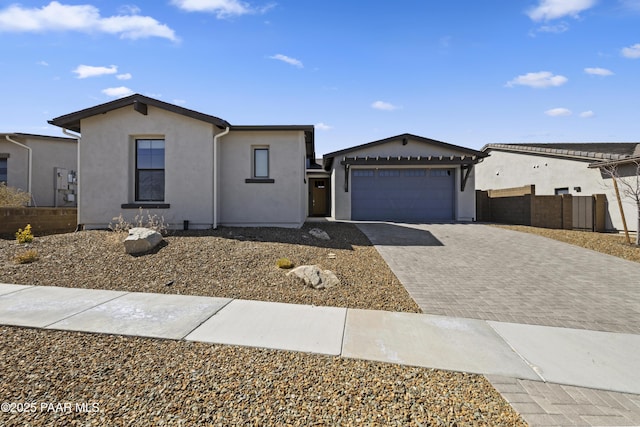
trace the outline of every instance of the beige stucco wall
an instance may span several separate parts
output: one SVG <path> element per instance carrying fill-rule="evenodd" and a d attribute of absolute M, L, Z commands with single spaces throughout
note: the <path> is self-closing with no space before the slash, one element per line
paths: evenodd
<path fill-rule="evenodd" d="M 623 229 L 621 217 L 612 184 L 611 179 L 604 179 L 598 169 L 589 169 L 588 165 L 594 161 L 584 161 L 534 155 L 491 150 L 489 156 L 476 166 L 476 187 L 480 190 L 498 189 L 523 186 L 534 184 L 537 195 L 553 195 L 556 188 L 568 187 L 571 195 L 582 196 L 596 194 L 605 194 L 607 199 L 607 212 L 606 229 Z M 623 203 L 624 210 L 628 225 L 631 229 L 635 229 L 635 203 L 626 198 Z M 581 191 L 577 192 L 574 187 L 580 187 Z"/>
<path fill-rule="evenodd" d="M 219 139 L 218 160 L 214 161 L 213 136 L 224 132 L 212 124 L 149 106 L 147 116 L 136 112 L 131 105 L 83 120 L 80 150 L 80 223 L 89 228 L 104 228 L 120 213 L 129 221 L 138 213 L 138 209 L 122 209 L 121 204 L 135 203 L 135 138 L 163 138 L 165 142 L 165 199 L 163 203 L 171 205 L 166 209 L 148 209 L 151 214 L 163 218 L 170 228 L 181 229 L 186 219 L 192 229 L 211 228 L 214 223 L 214 163 L 218 165 L 218 177 L 217 224 L 235 226 L 249 225 L 295 227 L 301 226 L 306 218 L 306 186 L 304 182 L 305 148 L 303 131 L 256 131 L 234 130 Z M 252 146 L 268 146 L 270 150 L 270 177 L 276 181 L 272 184 L 245 183 L 245 179 L 251 178 Z"/>
<path fill-rule="evenodd" d="M 303 131 L 281 131 L 277 130 L 261 131 L 233 131 L 220 139 L 219 154 L 220 163 L 219 220 L 221 225 L 240 226 L 266 225 L 284 227 L 299 227 L 304 223 L 307 213 L 307 186 L 305 182 L 305 148 Z M 252 147 L 269 147 L 269 177 L 274 179 L 275 183 L 248 183 L 244 181 L 252 177 Z"/>
<path fill-rule="evenodd" d="M 150 213 L 164 218 L 171 228 L 182 228 L 184 220 L 190 221 L 190 228 L 208 228 L 212 226 L 213 198 L 213 132 L 221 132 L 211 124 L 149 106 L 147 116 L 134 111 L 132 105 L 82 120 L 82 138 L 80 144 L 80 189 L 79 222 L 89 228 L 106 227 L 119 212 L 128 219 L 138 214 L 137 209 L 122 209 L 120 205 L 135 202 L 135 138 L 163 138 L 165 142 L 165 203 L 170 205 L 170 209 L 150 209 Z"/>
<path fill-rule="evenodd" d="M 364 156 L 376 157 L 421 156 L 438 156 L 465 155 L 466 153 L 420 142 L 411 140 L 404 146 L 400 139 L 350 152 L 347 157 Z M 351 188 L 348 193 L 344 191 L 345 177 L 344 165 L 339 164 L 344 156 L 339 156 L 334 159 L 331 172 L 332 182 L 332 206 L 331 211 L 332 217 L 338 220 L 351 220 Z M 460 166 L 447 165 L 442 168 L 455 168 L 455 216 L 457 221 L 471 221 L 475 219 L 475 198 L 474 175 L 473 170 L 468 179 L 464 192 L 460 192 L 461 181 Z M 407 168 L 415 168 L 418 166 L 407 166 Z M 350 168 L 357 169 L 358 165 Z M 399 167 L 395 166 L 391 167 L 395 169 Z M 433 168 L 438 166 L 428 166 Z M 366 169 L 371 167 L 361 167 Z"/>
<path fill-rule="evenodd" d="M 50 207 L 55 206 L 55 199 L 56 195 L 54 169 L 61 168 L 77 171 L 77 145 L 74 140 L 31 135 L 14 135 L 10 137 L 32 149 L 32 181 L 31 185 L 32 205 L 42 207 Z M 3 135 L 0 139 L 0 153 L 8 153 L 8 186 L 20 188 L 24 191 L 28 191 L 28 150 L 8 141 Z M 69 207 L 74 206 L 74 203 L 61 204 L 59 205 Z"/>

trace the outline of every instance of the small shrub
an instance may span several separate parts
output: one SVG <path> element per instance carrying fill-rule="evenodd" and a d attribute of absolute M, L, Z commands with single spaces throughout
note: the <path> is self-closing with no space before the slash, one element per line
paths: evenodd
<path fill-rule="evenodd" d="M 292 261 L 287 258 L 281 258 L 277 260 L 277 266 L 282 269 L 289 269 L 293 268 L 294 264 L 293 265 Z"/>
<path fill-rule="evenodd" d="M 24 230 L 23 229 L 19 229 L 15 234 L 17 242 L 21 244 L 27 243 L 31 243 L 34 239 L 34 235 L 32 234 L 31 225 L 29 224 L 28 223 Z"/>
<path fill-rule="evenodd" d="M 39 259 L 37 251 L 33 250 L 27 250 L 15 256 L 14 261 L 18 264 L 26 264 L 31 263 Z"/>
<path fill-rule="evenodd" d="M 109 230 L 116 232 L 128 232 L 131 228 L 138 227 L 142 227 L 152 229 L 164 235 L 167 233 L 168 228 L 168 224 L 165 223 L 164 217 L 151 214 L 147 209 L 146 214 L 141 207 L 138 212 L 131 222 L 124 218 L 121 212 L 118 217 L 113 217 L 112 221 L 109 225 Z"/>
<path fill-rule="evenodd" d="M 12 187 L 8 187 L 4 182 L 0 182 L 0 207 L 20 207 L 25 206 L 29 203 L 31 199 L 31 195 L 19 189 Z"/>

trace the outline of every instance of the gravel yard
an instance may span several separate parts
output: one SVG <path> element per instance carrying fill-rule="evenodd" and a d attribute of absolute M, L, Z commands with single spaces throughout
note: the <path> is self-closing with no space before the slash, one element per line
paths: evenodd
<path fill-rule="evenodd" d="M 303 426 L 313 425 L 446 426 L 526 426 L 523 421 L 482 376 L 308 354 L 197 343 L 4 327 L 0 328 L 0 394 L 3 402 L 21 403 L 26 412 L 0 412 L 0 426 L 133 425 L 256 425 L 280 425 Z M 76 404 L 85 405 L 89 413 L 76 412 Z"/>
<path fill-rule="evenodd" d="M 327 425 L 526 426 L 524 422 L 483 376 L 310 354 L 175 341 L 0 326 L 0 399 L 13 405 L 14 412 L 0 412 L 0 426 L 89 425 Z M 136 257 L 125 254 L 118 234 L 101 230 L 37 237 L 27 248 L 11 240 L 0 240 L 0 282 L 20 284 L 49 285 L 161 293 L 172 293 L 409 312 L 421 311 L 364 235 L 352 224 L 308 224 L 301 230 L 269 228 L 222 228 L 214 231 L 173 233 L 156 252 Z M 336 273 L 343 285 L 322 291 L 305 288 L 289 279 L 275 264 L 279 257 L 289 257 L 295 265 L 317 264 Z M 14 257 L 28 249 L 37 250 L 39 259 L 31 264 L 15 265 Z M 322 228 L 333 238 L 329 241 L 318 240 L 307 233 L 310 228 Z"/>
<path fill-rule="evenodd" d="M 306 224 L 302 229 L 263 228 L 220 228 L 214 231 L 190 232 L 175 232 L 165 238 L 165 244 L 153 253 L 135 257 L 125 253 L 121 242 L 126 235 L 105 231 L 90 231 L 38 237 L 27 247 L 38 252 L 39 260 L 31 264 L 15 264 L 12 259 L 26 248 L 13 240 L 0 240 L 0 282 L 18 284 L 43 285 L 223 297 L 302 304 L 407 312 L 420 312 L 419 308 L 365 236 L 352 224 L 340 223 Z M 342 286 L 324 290 L 316 290 L 299 285 L 286 275 L 287 270 L 279 269 L 275 263 L 282 257 L 287 257 L 297 266 L 305 264 L 317 264 L 334 272 L 342 282 Z M 332 238 L 328 241 L 320 240 L 307 233 L 310 228 L 322 228 Z"/>

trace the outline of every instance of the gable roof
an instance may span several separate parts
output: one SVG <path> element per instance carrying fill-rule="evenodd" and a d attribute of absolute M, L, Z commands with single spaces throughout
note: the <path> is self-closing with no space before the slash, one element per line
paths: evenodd
<path fill-rule="evenodd" d="M 355 146 L 323 155 L 323 164 L 326 170 L 330 169 L 333 163 L 334 157 L 342 156 L 351 152 L 372 147 L 394 141 L 399 140 L 404 141 L 410 139 L 423 143 L 453 150 L 460 151 L 470 156 L 476 156 L 476 158 L 482 158 L 488 155 L 486 153 L 464 147 L 451 144 L 436 140 L 406 133 L 399 135 Z"/>
<path fill-rule="evenodd" d="M 631 142 L 633 143 L 544 143 L 522 144 L 487 144 L 481 150 L 486 153 L 493 150 L 557 157 L 572 159 L 593 161 L 620 160 L 636 155 L 640 155 L 640 143 Z"/>
<path fill-rule="evenodd" d="M 106 113 L 110 111 L 128 106 L 133 104 L 135 110 L 142 114 L 147 115 L 147 106 L 149 105 L 212 124 L 222 129 L 232 126 L 228 122 L 220 118 L 202 113 L 138 94 L 134 94 L 126 97 L 58 117 L 48 121 L 50 124 L 76 132 L 81 132 L 81 120 L 100 114 Z"/>

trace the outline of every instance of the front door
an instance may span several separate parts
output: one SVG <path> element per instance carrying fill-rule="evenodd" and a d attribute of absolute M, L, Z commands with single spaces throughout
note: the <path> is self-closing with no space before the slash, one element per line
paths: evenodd
<path fill-rule="evenodd" d="M 323 216 L 327 215 L 327 203 L 328 178 L 317 178 L 313 179 L 310 179 L 311 193 L 312 198 L 311 215 L 314 216 Z"/>

